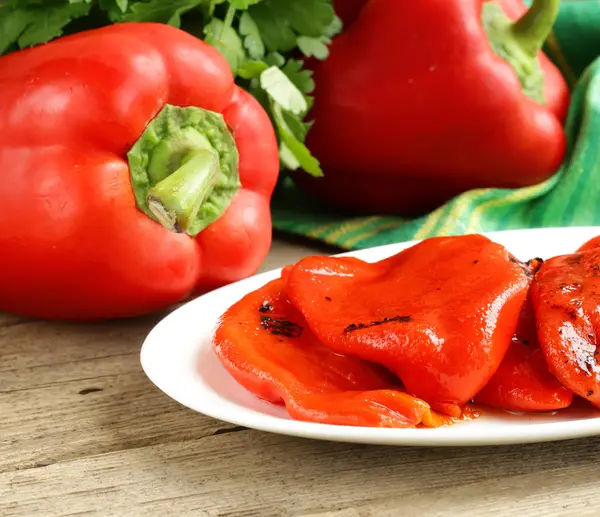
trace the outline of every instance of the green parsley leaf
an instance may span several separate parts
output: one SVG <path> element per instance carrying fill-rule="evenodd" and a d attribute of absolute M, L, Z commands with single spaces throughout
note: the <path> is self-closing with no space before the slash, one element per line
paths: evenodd
<path fill-rule="evenodd" d="M 242 36 L 244 36 L 244 46 L 247 50 L 249 55 L 252 59 L 258 60 L 263 58 L 265 54 L 265 47 L 259 30 L 256 24 L 248 12 L 243 12 L 240 18 L 239 27 L 239 31 Z"/>
<path fill-rule="evenodd" d="M 306 36 L 317 38 L 322 37 L 335 19 L 335 14 L 331 0 L 300 0 L 293 1 L 271 0 L 264 0 L 254 6 L 250 7 L 249 12 L 256 23 L 267 47 L 270 51 L 288 52 L 296 47 L 296 40 L 298 36 Z"/>
<path fill-rule="evenodd" d="M 85 16 L 89 13 L 92 4 L 83 2 L 46 6 L 33 6 L 22 9 L 12 9 L 5 18 L 3 15 L 0 27 L 0 50 L 4 50 L 12 43 L 17 43 L 19 48 L 24 48 L 47 42 L 62 35 L 64 29 L 73 19 Z"/>
<path fill-rule="evenodd" d="M 329 54 L 329 50 L 326 43 L 330 43 L 330 40 L 323 38 L 316 38 L 305 36 L 299 36 L 297 39 L 297 45 L 305 56 L 310 57 L 314 57 L 318 59 L 323 60 L 327 58 Z"/>
<path fill-rule="evenodd" d="M 237 75 L 245 79 L 249 80 L 258 78 L 264 71 L 268 69 L 268 65 L 262 61 L 256 61 L 248 60 L 243 63 L 237 70 Z"/>
<path fill-rule="evenodd" d="M 241 10 L 247 10 L 250 6 L 258 3 L 262 1 L 263 0 L 229 0 L 230 5 L 236 9 Z"/>
<path fill-rule="evenodd" d="M 284 66 L 284 65 L 286 61 L 282 54 L 281 54 L 277 52 L 271 52 L 265 57 L 264 62 L 269 66 L 273 66 L 280 67 Z"/>
<path fill-rule="evenodd" d="M 114 22 L 118 22 L 127 11 L 129 3 L 128 0 L 99 0 L 99 6 L 101 10 L 107 13 L 109 19 Z"/>
<path fill-rule="evenodd" d="M 276 0 L 273 2 L 270 0 L 265 0 L 249 9 L 249 12 L 256 24 L 259 30 L 263 40 L 268 50 L 275 52 L 288 52 L 294 49 L 296 45 L 296 35 L 290 26 L 286 16 L 285 8 L 279 4 L 283 4 L 282 0 Z"/>
<path fill-rule="evenodd" d="M 303 62 L 298 60 L 291 59 L 282 67 L 282 71 L 301 92 L 305 94 L 313 93 L 315 86 L 314 80 L 312 79 L 313 71 L 302 69 L 303 65 Z"/>
<path fill-rule="evenodd" d="M 246 54 L 240 37 L 236 31 L 230 27 L 226 27 L 222 21 L 216 18 L 212 18 L 209 24 L 203 29 L 206 36 L 205 41 L 217 49 L 225 58 L 229 64 L 232 71 L 236 75 L 239 68 L 246 59 Z"/>
<path fill-rule="evenodd" d="M 128 11 L 122 16 L 121 21 L 136 22 L 152 22 L 168 24 L 179 28 L 181 24 L 181 16 L 191 10 L 204 3 L 204 0 L 149 0 L 130 3 Z"/>
<path fill-rule="evenodd" d="M 29 25 L 36 20 L 29 10 L 22 9 L 12 10 L 9 6 L 4 6 L 0 8 L 0 54 L 6 52 L 10 47 L 15 45 L 19 37 Z"/>
<path fill-rule="evenodd" d="M 329 55 L 329 50 L 328 45 L 332 44 L 332 38 L 342 30 L 342 22 L 336 15 L 330 25 L 325 29 L 323 34 L 319 37 L 301 36 L 297 37 L 297 45 L 304 55 L 308 57 L 314 57 L 320 60 L 325 60 Z"/>
<path fill-rule="evenodd" d="M 260 86 L 264 89 L 274 102 L 287 111 L 297 115 L 305 113 L 308 107 L 303 94 L 294 84 L 282 70 L 276 67 L 270 67 L 260 75 Z"/>
<path fill-rule="evenodd" d="M 295 170 L 301 167 L 305 171 L 315 177 L 322 177 L 323 173 L 319 163 L 312 155 L 306 146 L 294 136 L 293 132 L 286 123 L 281 106 L 273 103 L 272 112 L 278 134 L 282 143 L 280 150 L 280 158 L 286 167 L 292 170 Z"/>

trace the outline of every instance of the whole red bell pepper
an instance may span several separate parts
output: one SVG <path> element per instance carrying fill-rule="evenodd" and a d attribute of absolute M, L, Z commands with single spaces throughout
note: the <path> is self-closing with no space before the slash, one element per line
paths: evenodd
<path fill-rule="evenodd" d="M 510 17 L 520 5 L 514 0 L 493 1 L 483 0 L 369 0 L 354 23 L 332 42 L 329 58 L 315 66 L 315 102 L 309 118 L 315 119 L 307 137 L 307 145 L 320 161 L 325 174 L 323 178 L 311 178 L 306 174 L 296 174 L 296 180 L 303 189 L 331 204 L 358 211 L 385 212 L 409 215 L 426 212 L 465 190 L 483 187 L 515 188 L 536 184 L 555 174 L 565 154 L 565 136 L 562 125 L 569 97 L 566 83 L 552 63 L 540 56 L 540 49 L 556 18 L 559 0 L 535 0 L 527 13 L 516 21 Z"/>
<path fill-rule="evenodd" d="M 314 257 L 305 258 L 284 272 L 287 296 L 304 317 L 309 327 L 323 344 L 332 350 L 381 364 L 398 376 L 408 393 L 424 400 L 435 410 L 453 416 L 459 415 L 462 407 L 478 393 L 497 370 L 510 344 L 529 285 L 526 274 L 503 247 L 478 234 L 459 237 L 442 237 L 429 239 L 377 263 L 367 263 L 356 258 Z"/>
<path fill-rule="evenodd" d="M 213 345 L 222 363 L 235 380 L 258 397 L 275 404 L 284 404 L 290 416 L 295 419 L 329 424 L 377 427 L 412 427 L 417 426 L 436 427 L 452 423 L 453 419 L 433 412 L 427 403 L 402 391 L 398 381 L 382 368 L 362 360 L 336 353 L 323 346 L 309 329 L 301 315 L 290 303 L 285 293 L 285 282 L 280 278 L 247 295 L 224 313 L 216 330 Z"/>
<path fill-rule="evenodd" d="M 37 317 L 84 320 L 132 316 L 160 310 L 193 292 L 243 278 L 256 272 L 271 243 L 270 199 L 279 171 L 278 148 L 270 120 L 256 100 L 236 86 L 226 60 L 213 48 L 187 33 L 166 25 L 125 23 L 81 33 L 0 58 L 0 251 L 0 310 Z"/>

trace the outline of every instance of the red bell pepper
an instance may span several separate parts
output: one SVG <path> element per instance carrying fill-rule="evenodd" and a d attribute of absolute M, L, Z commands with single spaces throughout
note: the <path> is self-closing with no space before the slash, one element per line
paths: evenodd
<path fill-rule="evenodd" d="M 531 301 L 529 297 L 523 307 L 516 331 L 508 350 L 497 371 L 475 398 L 475 402 L 507 410 L 532 412 L 557 410 L 568 407 L 572 403 L 573 397 L 571 392 L 561 385 L 555 377 L 550 373 L 537 338 L 534 313 Z"/>
<path fill-rule="evenodd" d="M 342 21 L 345 28 L 349 27 L 359 16 L 361 10 L 368 1 L 369 0 L 334 0 L 333 3 L 336 14 Z"/>
<path fill-rule="evenodd" d="M 600 327 L 600 248 L 593 248 L 586 251 L 555 257 L 545 261 L 536 276 L 531 287 L 531 293 L 538 330 L 538 337 L 549 369 L 564 386 L 600 408 L 600 372 L 598 338 Z"/>
<path fill-rule="evenodd" d="M 554 65 L 540 55 L 540 49 L 555 20 L 559 0 L 535 0 L 529 11 L 515 23 L 496 2 L 481 0 L 420 0 L 416 2 L 393 0 L 371 0 L 364 6 L 357 20 L 332 42 L 329 59 L 317 64 L 315 102 L 310 117 L 315 120 L 307 137 L 307 145 L 320 161 L 325 174 L 324 178 L 311 178 L 306 174 L 296 174 L 296 180 L 302 188 L 330 204 L 359 211 L 411 214 L 426 212 L 463 191 L 483 187 L 517 188 L 539 183 L 554 174 L 563 160 L 565 149 L 565 136 L 562 124 L 569 97 L 567 85 Z M 517 5 L 514 0 L 503 0 L 502 5 L 513 14 Z"/>
<path fill-rule="evenodd" d="M 253 275 L 268 252 L 271 240 L 270 199 L 279 171 L 278 148 L 270 120 L 256 100 L 236 86 L 226 61 L 215 49 L 192 36 L 168 25 L 124 23 L 78 34 L 0 58 L 0 182 L 0 250 L 0 310 L 38 317 L 83 320 L 132 316 L 160 310 L 194 292 Z"/>
<path fill-rule="evenodd" d="M 394 256 L 373 264 L 354 258 L 312 257 L 304 259 L 285 271 L 288 297 L 305 318 L 311 330 L 329 349 L 384 365 L 402 381 L 408 393 L 428 402 L 434 410 L 454 416 L 460 414 L 460 408 L 476 395 L 497 370 L 511 341 L 526 294 L 529 282 L 522 268 L 510 256 L 504 247 L 478 234 L 461 237 L 443 237 L 426 240 Z"/>
<path fill-rule="evenodd" d="M 222 363 L 235 380 L 258 397 L 275 404 L 284 403 L 289 414 L 293 419 L 330 424 L 378 427 L 413 427 L 418 425 L 434 427 L 451 423 L 453 419 L 434 413 L 427 403 L 403 392 L 394 377 L 378 366 L 359 359 L 338 354 L 324 347 L 311 332 L 301 315 L 290 303 L 286 296 L 284 280 L 278 279 L 247 295 L 227 310 L 221 319 L 212 344 Z"/>

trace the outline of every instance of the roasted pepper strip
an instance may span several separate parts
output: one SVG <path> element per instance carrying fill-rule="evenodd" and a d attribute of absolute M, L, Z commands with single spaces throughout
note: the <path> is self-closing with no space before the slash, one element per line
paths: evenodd
<path fill-rule="evenodd" d="M 534 306 L 540 344 L 550 370 L 564 386 L 600 408 L 600 367 L 598 363 L 599 353 L 597 336 L 600 331 L 600 249 L 594 248 L 579 253 L 555 257 L 545 261 L 532 283 L 531 293 Z"/>
<path fill-rule="evenodd" d="M 550 373 L 536 335 L 536 327 L 533 308 L 529 297 L 523 307 L 517 329 L 507 352 L 497 371 L 475 398 L 475 402 L 498 408 L 515 411 L 550 411 L 567 407 L 571 404 L 573 397 L 572 393 L 560 384 L 556 378 Z"/>
<path fill-rule="evenodd" d="M 577 251 L 588 251 L 596 248 L 600 248 L 600 235 L 589 240 L 582 245 Z"/>
<path fill-rule="evenodd" d="M 527 290 L 528 280 L 521 267 L 511 260 L 506 249 L 482 236 L 471 235 L 462 237 L 445 237 L 426 240 L 388 259 L 372 264 L 353 258 L 311 257 L 302 260 L 286 272 L 288 296 L 296 308 L 300 310 L 315 334 L 325 345 L 335 351 L 355 356 L 384 365 L 402 380 L 408 393 L 427 401 L 434 409 L 453 415 L 481 389 L 496 371 L 510 343 Z"/>
<path fill-rule="evenodd" d="M 419 425 L 436 426 L 448 424 L 454 420 L 432 412 L 427 403 L 403 392 L 395 378 L 379 366 L 362 360 L 338 354 L 324 347 L 311 332 L 299 312 L 291 305 L 283 291 L 285 285 L 283 280 L 278 279 L 251 293 L 235 304 L 224 314 L 215 333 L 214 348 L 221 361 L 232 376 L 244 387 L 262 399 L 274 403 L 284 403 L 291 417 L 300 420 L 341 425 L 380 427 L 411 427 Z"/>

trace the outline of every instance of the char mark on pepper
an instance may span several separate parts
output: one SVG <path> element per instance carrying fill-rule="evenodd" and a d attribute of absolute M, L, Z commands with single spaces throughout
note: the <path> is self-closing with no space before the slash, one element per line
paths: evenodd
<path fill-rule="evenodd" d="M 266 302 L 265 302 L 259 307 L 258 311 L 261 313 L 268 313 L 273 311 L 273 306 L 270 304 Z"/>
<path fill-rule="evenodd" d="M 392 317 L 387 317 L 382 320 L 376 320 L 366 324 L 361 322 L 351 324 L 344 328 L 344 332 L 347 333 L 354 331 L 359 330 L 392 322 L 399 322 L 404 323 L 412 321 L 412 319 L 410 316 L 402 315 Z"/>
<path fill-rule="evenodd" d="M 261 316 L 260 319 L 262 328 L 268 331 L 272 334 L 289 338 L 297 338 L 301 336 L 303 332 L 303 327 L 296 323 L 285 320 L 272 318 L 269 316 Z"/>
<path fill-rule="evenodd" d="M 569 265 L 577 265 L 581 263 L 583 256 L 584 255 L 578 254 L 577 255 L 573 255 L 569 257 L 566 259 L 566 263 Z"/>

